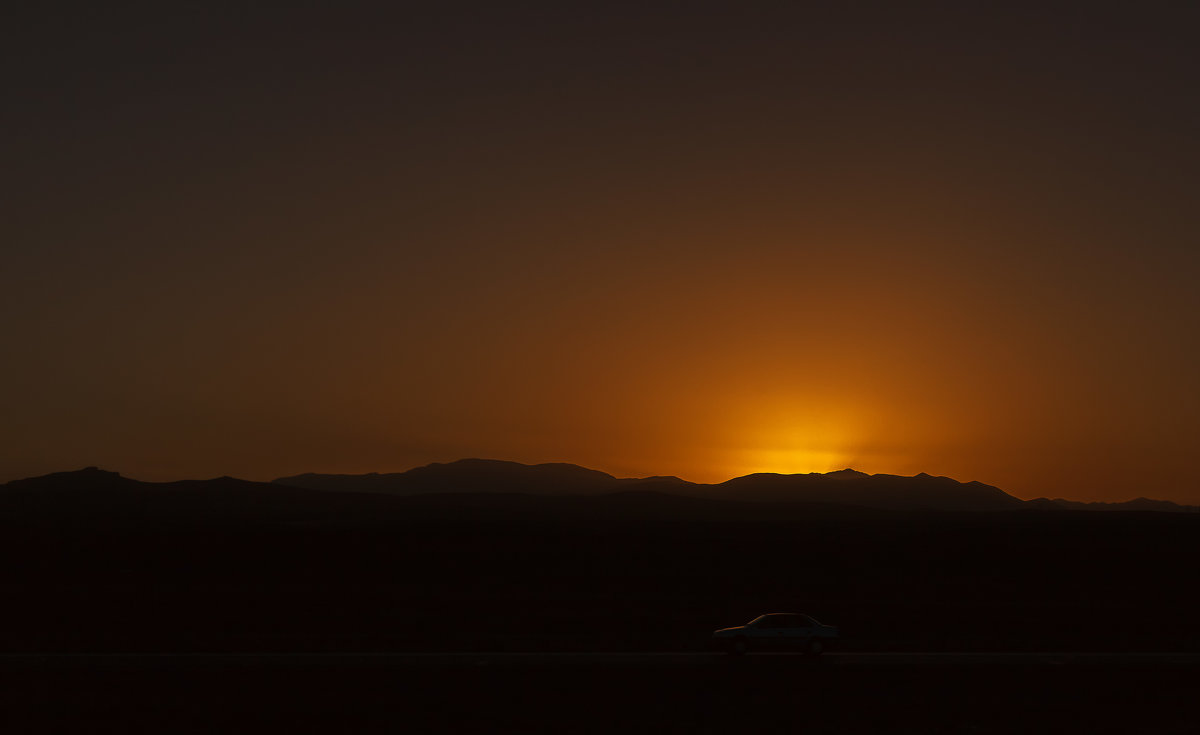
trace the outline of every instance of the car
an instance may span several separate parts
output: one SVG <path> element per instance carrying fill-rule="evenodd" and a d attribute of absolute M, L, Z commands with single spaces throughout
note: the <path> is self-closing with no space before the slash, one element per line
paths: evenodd
<path fill-rule="evenodd" d="M 773 613 L 761 615 L 745 625 L 715 630 L 712 635 L 713 644 L 718 648 L 732 654 L 743 654 L 753 651 L 800 651 L 810 655 L 819 655 L 840 638 L 840 630 L 835 626 L 822 624 L 810 616 L 797 613 Z"/>

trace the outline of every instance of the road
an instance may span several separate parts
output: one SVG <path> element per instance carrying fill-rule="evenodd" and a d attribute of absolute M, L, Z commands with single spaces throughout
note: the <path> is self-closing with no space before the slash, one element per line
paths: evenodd
<path fill-rule="evenodd" d="M 492 652 L 370 653 L 137 653 L 0 653 L 0 667 L 10 670 L 43 668 L 170 667 L 179 668 L 225 666 L 278 668 L 323 666 L 416 669 L 429 668 L 446 669 L 484 667 L 702 667 L 732 663 L 823 666 L 837 668 L 1004 666 L 1113 666 L 1136 665 L 1200 667 L 1200 652 L 827 652 L 817 659 L 791 653 L 756 653 L 740 658 L 720 653 L 694 652 L 534 652 L 528 653 Z"/>
<path fill-rule="evenodd" d="M 455 733 L 555 732 L 587 733 L 688 732 L 923 733 L 1142 733 L 1150 735 L 1195 735 L 1200 718 L 1194 695 L 1200 687 L 1200 654 L 1126 653 L 834 653 L 813 660 L 800 655 L 756 654 L 740 657 L 701 653 L 239 654 L 0 654 L 0 716 L 13 732 L 208 732 Z"/>

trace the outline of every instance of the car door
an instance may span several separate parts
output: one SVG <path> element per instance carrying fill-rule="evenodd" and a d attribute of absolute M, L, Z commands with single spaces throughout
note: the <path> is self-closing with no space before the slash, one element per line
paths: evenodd
<path fill-rule="evenodd" d="M 771 616 L 770 626 L 771 634 L 771 647 L 775 650 L 785 651 L 794 649 L 796 645 L 797 623 L 796 616 L 785 614 Z"/>
<path fill-rule="evenodd" d="M 756 647 L 765 650 L 776 650 L 784 646 L 786 642 L 786 629 L 780 615 L 764 615 L 752 624 L 753 636 Z"/>
<path fill-rule="evenodd" d="M 797 615 L 792 630 L 792 645 L 795 650 L 805 650 L 812 639 L 816 631 L 816 624 L 809 617 L 802 615 Z"/>
<path fill-rule="evenodd" d="M 783 626 L 784 634 L 781 638 L 781 647 L 787 650 L 802 650 L 808 641 L 811 631 L 803 617 L 799 615 L 788 615 L 779 622 Z"/>

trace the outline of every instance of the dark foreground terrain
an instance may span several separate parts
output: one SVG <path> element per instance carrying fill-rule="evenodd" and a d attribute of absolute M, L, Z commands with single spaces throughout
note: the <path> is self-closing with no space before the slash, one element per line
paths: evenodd
<path fill-rule="evenodd" d="M 753 655 L 738 659 L 705 654 L 430 656 L 137 657 L 44 659 L 0 658 L 0 711 L 12 731 L 77 732 L 471 732 L 616 732 L 999 733 L 1196 733 L 1200 720 L 1195 694 L 1200 668 L 1193 657 L 1086 657 L 1018 655 L 999 657 L 832 654 L 818 660 L 789 655 Z"/>
<path fill-rule="evenodd" d="M 460 732 L 1161 733 L 1200 733 L 1200 608 L 1195 583 L 1200 561 L 1200 513 L 1018 511 L 922 512 L 812 505 L 742 505 L 637 494 L 565 499 L 503 494 L 395 498 L 258 486 L 232 480 L 150 487 L 101 474 L 95 483 L 9 484 L 0 502 L 0 724 L 8 732 L 216 732 L 277 730 L 335 732 Z M 738 658 L 706 653 L 711 631 L 777 611 L 800 611 L 842 628 L 841 649 L 822 659 L 760 653 Z"/>
<path fill-rule="evenodd" d="M 9 523 L 0 528 L 0 566 L 6 595 L 0 613 L 0 652 L 695 651 L 705 650 L 712 629 L 744 623 L 762 612 L 801 611 L 842 628 L 845 651 L 1069 651 L 1200 652 L 1200 606 L 1194 579 L 1200 564 L 1200 514 L 1021 512 L 975 514 L 888 514 L 778 521 L 520 519 L 305 523 L 215 522 Z"/>

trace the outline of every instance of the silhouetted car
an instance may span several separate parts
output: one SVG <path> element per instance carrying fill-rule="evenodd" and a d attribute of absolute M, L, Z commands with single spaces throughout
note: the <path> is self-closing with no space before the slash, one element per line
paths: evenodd
<path fill-rule="evenodd" d="M 837 626 L 823 625 L 810 616 L 794 613 L 773 613 L 759 616 L 745 625 L 717 630 L 712 634 L 714 646 L 733 654 L 742 654 L 752 651 L 764 650 L 777 651 L 801 651 L 810 655 L 819 655 L 840 637 Z"/>

